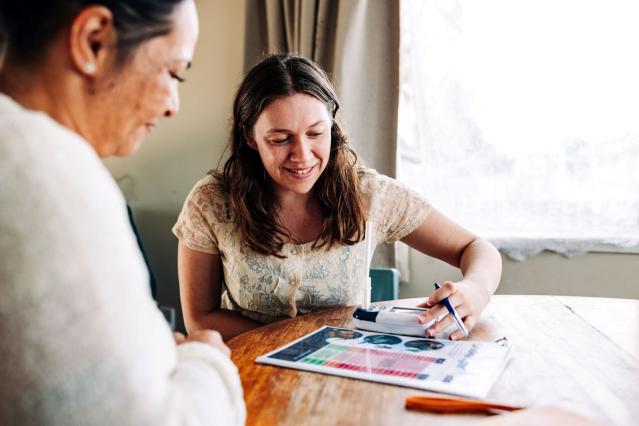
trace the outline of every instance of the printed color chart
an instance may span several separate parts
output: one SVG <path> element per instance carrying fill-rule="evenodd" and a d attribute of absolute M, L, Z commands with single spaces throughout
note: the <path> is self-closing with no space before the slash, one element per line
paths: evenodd
<path fill-rule="evenodd" d="M 443 363 L 445 359 L 408 353 L 395 353 L 384 350 L 329 344 L 311 355 L 304 358 L 300 362 L 328 367 L 384 375 L 414 378 L 422 380 L 426 379 L 429 375 L 421 373 L 432 363 Z"/>
<path fill-rule="evenodd" d="M 437 340 L 331 327 L 326 326 L 285 346 L 257 358 L 255 362 L 326 374 L 378 382 L 479 398 L 483 398 L 500 375 L 511 348 L 493 343 L 482 342 Z"/>

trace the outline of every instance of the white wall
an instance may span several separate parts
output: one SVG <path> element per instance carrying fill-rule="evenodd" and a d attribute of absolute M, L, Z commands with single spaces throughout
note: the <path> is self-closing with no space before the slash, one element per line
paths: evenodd
<path fill-rule="evenodd" d="M 133 210 L 153 270 L 158 281 L 158 301 L 164 305 L 179 306 L 179 291 L 177 277 L 176 254 L 177 240 L 170 231 L 186 196 L 195 182 L 216 165 L 226 143 L 233 95 L 242 78 L 245 2 L 236 0 L 197 1 L 200 23 L 200 38 L 194 55 L 193 66 L 186 74 L 187 82 L 180 86 L 181 112 L 174 118 L 164 121 L 144 143 L 138 153 L 131 157 L 123 159 L 112 158 L 104 161 L 118 182 Z"/>
<path fill-rule="evenodd" d="M 630 298 L 639 299 L 639 254 L 607 253 L 589 253 L 585 255 L 569 258 L 555 253 L 544 252 L 523 262 L 516 262 L 502 255 L 503 273 L 501 283 L 497 292 L 503 294 L 551 294 Z M 434 281 L 454 280 L 461 278 L 459 271 L 440 261 L 428 257 L 412 249 L 410 249 L 410 264 L 411 282 L 400 284 L 400 298 L 420 297 L 431 292 Z"/>

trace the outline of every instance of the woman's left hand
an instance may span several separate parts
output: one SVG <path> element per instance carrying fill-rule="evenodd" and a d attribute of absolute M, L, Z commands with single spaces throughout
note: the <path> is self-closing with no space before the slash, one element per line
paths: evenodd
<path fill-rule="evenodd" d="M 456 283 L 449 281 L 444 282 L 439 289 L 435 290 L 425 302 L 417 306 L 429 308 L 427 311 L 419 315 L 419 321 L 423 324 L 444 315 L 442 319 L 436 322 L 426 330 L 426 336 L 433 337 L 440 333 L 450 325 L 455 323 L 453 316 L 449 314 L 445 306 L 439 302 L 448 297 L 451 304 L 455 309 L 462 320 L 469 333 L 475 325 L 485 307 L 490 299 L 490 294 L 484 286 L 475 283 L 466 279 L 464 279 Z M 457 328 L 448 338 L 452 340 L 459 340 L 464 338 L 463 332 Z"/>

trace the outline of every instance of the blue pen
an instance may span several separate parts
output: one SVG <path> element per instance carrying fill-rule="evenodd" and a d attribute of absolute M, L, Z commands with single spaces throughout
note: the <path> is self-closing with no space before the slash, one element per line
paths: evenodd
<path fill-rule="evenodd" d="M 468 332 L 464 326 L 463 322 L 454 308 L 447 297 L 439 302 L 444 305 L 448 311 L 453 317 L 458 327 L 464 335 L 464 337 L 468 337 Z M 442 287 L 436 282 L 434 285 L 436 289 L 440 289 Z"/>

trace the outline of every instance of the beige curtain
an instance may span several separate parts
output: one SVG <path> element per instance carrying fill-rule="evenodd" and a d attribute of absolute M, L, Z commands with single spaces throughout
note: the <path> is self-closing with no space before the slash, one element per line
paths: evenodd
<path fill-rule="evenodd" d="M 314 60 L 331 75 L 341 101 L 340 118 L 361 161 L 381 173 L 394 177 L 396 173 L 397 115 L 399 79 L 399 1 L 390 0 L 247 0 L 245 47 L 245 68 L 249 68 L 267 53 L 285 52 L 298 53 Z M 398 267 L 396 251 L 392 246 L 379 246 L 376 251 L 372 265 Z M 407 278 L 406 271 L 402 271 L 403 279 Z"/>

